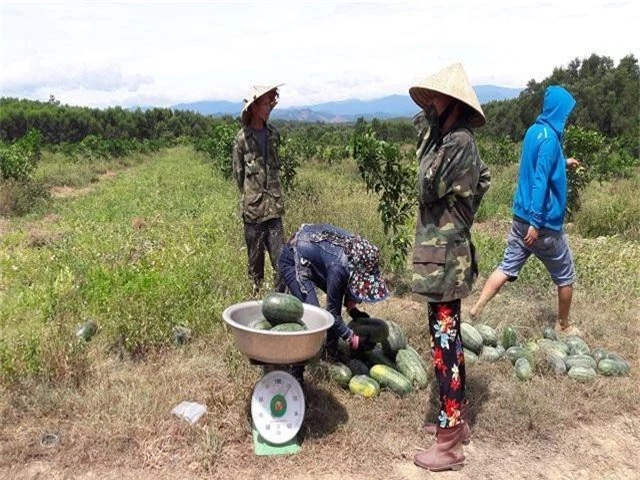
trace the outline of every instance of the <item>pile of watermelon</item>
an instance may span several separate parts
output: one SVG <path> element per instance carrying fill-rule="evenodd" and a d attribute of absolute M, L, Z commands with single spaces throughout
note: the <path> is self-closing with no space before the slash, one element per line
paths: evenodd
<path fill-rule="evenodd" d="M 342 361 L 325 365 L 330 377 L 340 385 L 349 389 L 355 396 L 372 397 L 379 395 L 381 389 L 387 389 L 401 395 L 406 395 L 417 389 L 425 387 L 428 381 L 427 370 L 429 368 L 420 355 L 411 347 L 407 345 L 406 337 L 400 326 L 392 321 L 373 319 L 358 319 L 348 325 L 355 331 L 373 341 L 370 348 L 355 352 L 350 351 L 346 342 L 341 341 L 339 350 Z M 302 303 L 291 295 L 280 293 L 269 293 L 262 301 L 262 316 L 249 323 L 249 327 L 259 330 L 284 331 L 302 331 L 308 329 L 302 321 L 304 310 Z"/>
<path fill-rule="evenodd" d="M 352 394 L 368 398 L 377 396 L 381 389 L 391 391 L 401 396 L 407 395 L 418 389 L 426 387 L 428 383 L 428 365 L 417 351 L 407 344 L 406 336 L 400 326 L 396 322 L 388 320 L 371 319 L 371 323 L 376 322 L 385 324 L 384 333 L 373 339 L 378 341 L 370 348 L 353 351 L 349 349 L 346 342 L 340 342 L 339 352 L 342 362 L 337 362 L 327 365 L 329 376 L 342 387 L 347 388 Z M 362 330 L 370 327 L 368 318 L 351 321 L 349 326 L 362 336 Z"/>
<path fill-rule="evenodd" d="M 519 342 L 516 332 L 511 326 L 504 327 L 499 339 L 496 330 L 487 325 L 480 324 L 472 325 L 462 321 L 461 328 L 461 336 L 467 365 L 483 362 L 491 363 L 506 358 L 513 364 L 516 377 L 521 380 L 528 380 L 533 377 L 534 369 L 544 373 L 550 372 L 559 375 L 567 375 L 575 381 L 586 383 L 594 381 L 599 373 L 604 376 L 624 376 L 629 374 L 630 365 L 621 355 L 598 348 L 591 349 L 583 339 L 574 335 L 560 338 L 552 327 L 548 327 L 543 330 L 542 338 Z"/>

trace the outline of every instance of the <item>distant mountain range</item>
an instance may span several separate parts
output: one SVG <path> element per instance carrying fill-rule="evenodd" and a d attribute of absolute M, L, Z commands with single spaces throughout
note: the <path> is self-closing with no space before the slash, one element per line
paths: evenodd
<path fill-rule="evenodd" d="M 397 94 L 370 100 L 351 99 L 297 107 L 281 108 L 275 108 L 271 118 L 278 119 L 303 121 L 338 122 L 352 121 L 360 117 L 369 119 L 375 117 L 383 119 L 391 118 L 412 117 L 419 109 L 408 95 L 397 95 Z M 181 103 L 171 107 L 177 110 L 191 110 L 202 114 L 217 116 L 227 115 L 238 116 L 243 107 L 242 102 L 216 101 L 200 101 L 191 103 Z M 489 85 L 480 85 L 473 87 L 481 104 L 496 100 L 504 100 L 517 97 L 522 90 L 521 88 L 512 88 Z"/>

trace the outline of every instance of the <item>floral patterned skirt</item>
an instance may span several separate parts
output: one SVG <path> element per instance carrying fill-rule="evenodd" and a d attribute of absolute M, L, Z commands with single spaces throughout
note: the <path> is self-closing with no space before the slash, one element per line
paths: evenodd
<path fill-rule="evenodd" d="M 448 302 L 428 302 L 428 314 L 432 353 L 436 377 L 439 384 L 440 406 L 440 413 L 437 423 L 442 428 L 451 428 L 462 422 L 460 410 L 465 397 L 465 371 L 464 356 L 460 332 L 460 313 L 461 303 L 460 299 Z"/>

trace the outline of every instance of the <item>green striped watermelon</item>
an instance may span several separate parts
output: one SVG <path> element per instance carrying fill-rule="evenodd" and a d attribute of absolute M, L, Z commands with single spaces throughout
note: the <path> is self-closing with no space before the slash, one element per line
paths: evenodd
<path fill-rule="evenodd" d="M 262 314 L 271 324 L 276 325 L 283 323 L 300 323 L 304 312 L 304 308 L 302 302 L 292 295 L 277 292 L 273 292 L 266 295 L 262 301 Z"/>
<path fill-rule="evenodd" d="M 483 343 L 483 339 L 480 333 L 470 324 L 465 322 L 461 322 L 460 326 L 460 330 L 462 342 L 463 346 L 470 350 L 474 351 L 475 353 L 479 353 L 482 349 Z"/>
<path fill-rule="evenodd" d="M 579 366 L 575 366 L 570 368 L 568 372 L 568 376 L 574 380 L 583 383 L 587 383 L 592 382 L 596 379 L 597 373 L 593 368 Z"/>

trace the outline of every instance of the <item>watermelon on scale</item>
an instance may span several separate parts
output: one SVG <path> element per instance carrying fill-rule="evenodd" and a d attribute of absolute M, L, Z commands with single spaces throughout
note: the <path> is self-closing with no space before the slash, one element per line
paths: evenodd
<path fill-rule="evenodd" d="M 292 295 L 276 292 L 272 292 L 265 296 L 262 302 L 262 314 L 273 326 L 285 323 L 300 323 L 304 312 L 304 308 L 302 302 Z"/>

